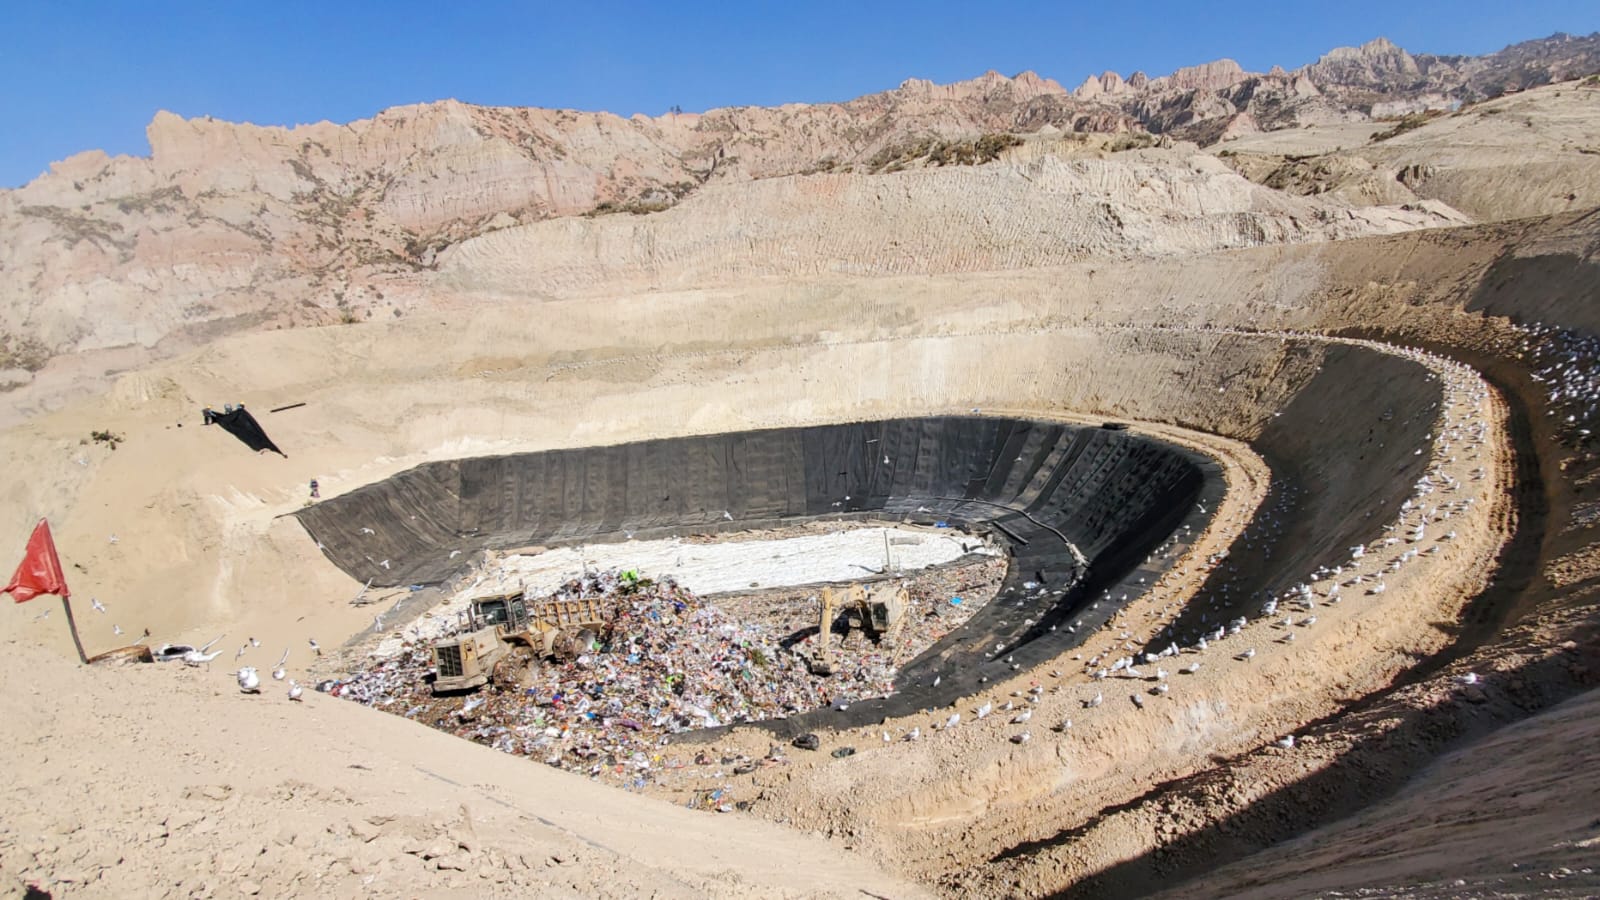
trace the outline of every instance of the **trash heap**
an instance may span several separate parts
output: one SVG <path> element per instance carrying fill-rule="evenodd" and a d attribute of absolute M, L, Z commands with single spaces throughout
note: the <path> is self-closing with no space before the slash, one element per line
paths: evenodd
<path fill-rule="evenodd" d="M 536 661 L 517 685 L 498 684 L 466 696 L 434 696 L 427 676 L 432 667 L 431 642 L 410 642 L 394 657 L 378 660 L 350 679 L 326 686 L 330 693 L 407 717 L 505 752 L 537 758 L 559 768 L 578 770 L 640 789 L 661 770 L 682 765 L 661 750 L 668 734 L 767 719 L 889 693 L 898 663 L 921 651 L 907 643 L 880 647 L 861 634 L 852 634 L 836 654 L 836 673 L 828 678 L 813 677 L 806 663 L 815 634 L 796 640 L 797 629 L 767 621 L 742 622 L 667 578 L 655 581 L 611 570 L 571 581 L 552 595 L 555 599 L 602 598 L 606 619 L 595 642 L 575 659 Z M 918 609 L 915 594 L 907 617 L 920 620 L 907 639 L 925 646 L 971 615 L 972 609 L 940 603 L 936 609 Z M 793 622 L 816 623 L 816 604 L 797 607 Z"/>

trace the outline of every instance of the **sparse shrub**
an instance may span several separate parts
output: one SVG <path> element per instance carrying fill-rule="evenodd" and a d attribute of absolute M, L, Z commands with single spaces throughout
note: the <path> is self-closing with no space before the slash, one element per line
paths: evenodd
<path fill-rule="evenodd" d="M 1373 135 L 1371 141 L 1376 142 L 1385 141 L 1420 127 L 1432 119 L 1442 114 L 1442 111 L 1426 111 L 1405 115 L 1391 128 Z"/>
<path fill-rule="evenodd" d="M 115 450 L 119 444 L 125 440 L 125 436 L 105 430 L 97 430 L 91 432 L 90 438 L 96 443 L 104 444 L 108 446 L 110 450 Z"/>
<path fill-rule="evenodd" d="M 21 337 L 8 334 L 0 334 L 0 369 L 21 369 L 31 372 L 35 372 L 43 368 L 51 356 L 49 349 L 43 342 L 34 337 Z"/>
<path fill-rule="evenodd" d="M 1152 147 L 1158 143 L 1158 138 L 1154 135 L 1144 132 L 1124 132 L 1115 135 L 1107 145 L 1106 150 L 1113 153 Z"/>

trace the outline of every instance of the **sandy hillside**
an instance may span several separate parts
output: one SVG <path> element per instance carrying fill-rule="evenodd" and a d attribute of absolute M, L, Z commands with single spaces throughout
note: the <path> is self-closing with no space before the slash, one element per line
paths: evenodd
<path fill-rule="evenodd" d="M 192 670 L 180 664 L 87 670 L 30 645 L 11 641 L 0 665 L 0 703 L 13 741 L 4 801 L 10 811 L 0 829 L 0 890 L 15 891 L 21 883 L 37 884 L 61 897 L 298 895 L 349 896 L 472 896 L 680 897 L 920 896 L 923 892 L 818 839 L 744 817 L 691 812 L 518 760 L 310 690 L 298 704 L 286 698 L 286 684 L 271 681 L 259 696 L 242 696 L 226 666 Z"/>

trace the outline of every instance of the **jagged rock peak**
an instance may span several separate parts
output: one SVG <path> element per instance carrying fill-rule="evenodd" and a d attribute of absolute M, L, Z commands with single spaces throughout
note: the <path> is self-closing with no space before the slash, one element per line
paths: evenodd
<path fill-rule="evenodd" d="M 1152 87 L 1172 88 L 1182 90 L 1212 90 L 1224 88 L 1244 80 L 1249 76 L 1235 60 L 1225 58 L 1195 66 L 1179 68 L 1170 75 L 1155 79 L 1151 83 Z"/>
<path fill-rule="evenodd" d="M 900 94 L 929 98 L 953 99 L 976 95 L 991 95 L 997 93 L 1008 93 L 1020 99 L 1046 95 L 1063 95 L 1068 92 L 1057 82 L 1041 76 L 1032 70 L 1024 71 L 1013 77 L 1008 77 L 994 70 L 990 70 L 975 78 L 941 85 L 926 79 L 910 78 L 902 82 L 897 89 Z"/>
<path fill-rule="evenodd" d="M 1128 93 L 1138 88 L 1131 87 L 1129 83 L 1124 81 L 1118 73 L 1108 70 L 1098 76 L 1089 76 L 1082 85 L 1072 93 L 1079 99 L 1088 99 L 1103 96 L 1114 96 Z"/>
<path fill-rule="evenodd" d="M 1373 85 L 1393 76 L 1415 77 L 1421 72 L 1417 60 L 1409 53 L 1386 38 L 1379 37 L 1357 47 L 1344 47 L 1336 48 L 1323 55 L 1318 61 L 1303 68 L 1300 73 L 1308 74 L 1320 83 Z"/>

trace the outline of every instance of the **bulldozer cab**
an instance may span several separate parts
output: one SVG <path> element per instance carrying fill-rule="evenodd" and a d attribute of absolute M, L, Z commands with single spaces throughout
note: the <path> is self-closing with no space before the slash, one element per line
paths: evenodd
<path fill-rule="evenodd" d="M 470 626 L 472 630 L 488 627 L 494 627 L 502 633 L 512 633 L 526 630 L 529 624 L 529 617 L 524 596 L 520 591 L 514 594 L 496 596 L 473 601 L 470 610 Z"/>

